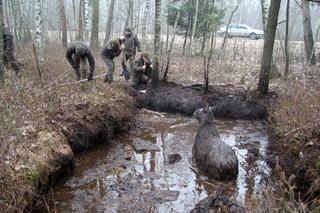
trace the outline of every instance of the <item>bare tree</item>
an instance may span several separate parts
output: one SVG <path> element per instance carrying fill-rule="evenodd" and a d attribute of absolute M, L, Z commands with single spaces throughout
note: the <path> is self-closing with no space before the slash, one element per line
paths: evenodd
<path fill-rule="evenodd" d="M 95 50 L 98 50 L 100 45 L 99 44 L 99 1 L 101 0 L 94 0 L 96 1 L 92 1 L 93 10 L 92 25 L 91 34 L 91 38 L 90 47 Z"/>
<path fill-rule="evenodd" d="M 192 33 L 190 38 L 190 42 L 188 48 L 188 54 L 191 55 L 192 53 L 191 48 L 195 34 L 196 26 L 197 26 L 198 10 L 199 2 L 200 1 L 196 0 L 195 5 L 195 13 L 193 23 L 192 29 Z"/>
<path fill-rule="evenodd" d="M 43 26 L 43 11 L 42 4 L 41 0 L 36 0 L 35 5 L 35 9 L 36 15 L 35 19 L 36 27 L 35 33 L 36 49 L 37 60 L 39 65 L 39 70 L 42 71 L 44 61 L 43 44 L 43 30 L 42 32 Z"/>
<path fill-rule="evenodd" d="M 3 49 L 3 36 L 0 36 L 0 87 L 2 87 L 4 83 L 4 62 L 3 57 L 4 59 L 3 54 L 4 54 Z M 3 2 L 4 1 L 0 0 L 0 35 L 3 35 Z"/>
<path fill-rule="evenodd" d="M 152 80 L 151 82 L 153 87 L 155 87 L 158 85 L 159 79 L 159 65 L 160 47 L 160 40 L 161 22 L 161 0 L 155 0 L 155 19 L 154 26 L 155 30 L 154 43 L 154 56 L 153 63 Z"/>
<path fill-rule="evenodd" d="M 145 3 L 145 7 L 143 20 L 142 25 L 142 42 L 145 46 L 146 42 L 146 34 L 147 20 L 149 15 L 150 7 L 150 0 L 146 0 Z"/>
<path fill-rule="evenodd" d="M 268 15 L 268 20 L 267 24 L 262 57 L 261 63 L 261 67 L 258 85 L 258 91 L 262 94 L 266 94 L 268 93 L 269 83 L 270 72 L 272 60 L 275 38 L 277 26 L 279 12 L 280 8 L 281 0 L 271 0 L 271 2 Z"/>
<path fill-rule="evenodd" d="M 287 79 L 289 71 L 289 65 L 290 61 L 288 60 L 290 60 L 289 55 L 289 49 L 288 45 L 289 41 L 289 20 L 290 0 L 287 0 L 286 11 L 286 24 L 285 41 L 285 65 L 284 78 Z"/>
<path fill-rule="evenodd" d="M 125 27 L 128 27 L 130 24 L 130 27 L 133 27 L 133 9 L 134 5 L 133 0 L 128 0 L 128 5 L 129 3 L 127 17 L 125 25 Z"/>
<path fill-rule="evenodd" d="M 313 34 L 312 31 L 310 13 L 310 7 L 309 2 L 305 1 L 306 0 L 301 0 L 301 5 L 303 20 L 303 26 L 304 38 L 305 48 L 307 63 L 308 67 L 310 65 L 314 65 L 316 64 L 316 60 L 315 55 L 313 50 L 314 46 Z"/>
<path fill-rule="evenodd" d="M 265 34 L 266 28 L 267 19 L 268 13 L 268 7 L 267 0 L 260 0 L 261 7 L 262 13 L 262 18 L 263 30 Z"/>
<path fill-rule="evenodd" d="M 59 0 L 60 12 L 60 18 L 62 26 L 62 43 L 65 48 L 67 48 L 67 22 L 65 9 L 65 5 L 64 0 Z"/>
<path fill-rule="evenodd" d="M 106 31 L 106 35 L 104 41 L 104 43 L 107 43 L 108 40 L 110 40 L 112 25 L 113 21 L 113 17 L 115 2 L 115 0 L 111 0 L 110 5 L 108 11 L 108 17 Z"/>
<path fill-rule="evenodd" d="M 84 11 L 84 19 L 83 19 L 85 34 L 85 41 L 88 45 L 89 43 L 89 0 L 85 0 L 83 1 Z"/>
<path fill-rule="evenodd" d="M 175 19 L 174 28 L 174 33 L 171 41 L 170 44 L 167 55 L 167 62 L 165 70 L 163 77 L 163 81 L 167 81 L 167 74 L 169 69 L 171 58 L 171 54 L 176 34 L 178 21 L 180 18 L 180 9 L 178 9 L 177 14 Z"/>
<path fill-rule="evenodd" d="M 79 40 L 83 40 L 84 36 L 84 27 L 83 29 L 84 25 L 83 21 L 84 11 L 84 0 L 80 0 L 79 5 L 79 12 L 78 27 L 78 34 L 77 39 Z"/>

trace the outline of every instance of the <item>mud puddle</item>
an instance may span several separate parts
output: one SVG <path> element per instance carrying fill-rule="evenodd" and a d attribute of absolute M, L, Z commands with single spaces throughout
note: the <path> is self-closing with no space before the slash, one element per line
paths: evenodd
<path fill-rule="evenodd" d="M 101 145 L 94 150 L 89 151 L 80 156 L 73 174 L 60 180 L 54 189 L 52 197 L 54 201 L 50 208 L 58 212 L 189 212 L 198 201 L 204 198 L 215 190 L 223 186 L 225 195 L 234 197 L 241 203 L 255 194 L 260 192 L 269 178 L 270 169 L 265 160 L 268 137 L 263 125 L 259 122 L 236 120 L 215 120 L 222 139 L 236 150 L 240 163 L 239 175 L 236 181 L 230 182 L 220 182 L 209 178 L 193 165 L 191 152 L 198 124 L 195 119 L 178 115 L 166 114 L 159 114 L 147 111 L 141 111 L 137 116 L 136 124 L 129 134 L 110 143 Z M 147 149 L 156 151 L 145 151 L 135 152 L 139 148 L 143 150 Z"/>

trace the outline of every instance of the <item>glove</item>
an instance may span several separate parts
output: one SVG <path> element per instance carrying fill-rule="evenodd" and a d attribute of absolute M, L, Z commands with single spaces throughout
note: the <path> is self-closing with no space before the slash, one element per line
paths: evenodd
<path fill-rule="evenodd" d="M 91 73 L 89 73 L 88 77 L 88 81 L 94 80 L 93 79 L 93 74 Z"/>
<path fill-rule="evenodd" d="M 77 65 L 73 64 L 72 67 L 74 70 L 78 70 L 80 67 Z"/>

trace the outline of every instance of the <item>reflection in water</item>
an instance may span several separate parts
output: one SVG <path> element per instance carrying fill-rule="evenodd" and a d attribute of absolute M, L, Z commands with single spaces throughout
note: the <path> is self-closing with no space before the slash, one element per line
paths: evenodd
<path fill-rule="evenodd" d="M 137 116 L 136 127 L 126 136 L 110 145 L 105 144 L 87 153 L 83 160 L 79 162 L 73 175 L 57 184 L 55 191 L 56 196 L 54 204 L 57 209 L 76 212 L 115 212 L 119 211 L 130 212 L 147 212 L 151 211 L 160 212 L 186 212 L 193 208 L 196 202 L 223 186 L 225 195 L 234 197 L 240 201 L 244 201 L 250 198 L 254 193 L 258 193 L 263 186 L 269 174 L 269 169 L 265 161 L 266 157 L 267 134 L 262 124 L 256 122 L 227 120 L 217 120 L 216 123 L 223 141 L 235 149 L 239 159 L 239 174 L 237 180 L 228 182 L 218 181 L 209 178 L 196 167 L 192 162 L 191 152 L 198 124 L 194 119 L 175 115 L 167 115 L 163 117 L 151 114 L 141 113 Z M 137 153 L 133 151 L 131 160 L 125 160 L 125 147 L 131 147 L 131 140 L 136 137 L 149 141 L 159 146 L 160 151 L 156 151 Z M 178 154 L 183 158 L 175 164 L 166 163 L 170 154 Z"/>

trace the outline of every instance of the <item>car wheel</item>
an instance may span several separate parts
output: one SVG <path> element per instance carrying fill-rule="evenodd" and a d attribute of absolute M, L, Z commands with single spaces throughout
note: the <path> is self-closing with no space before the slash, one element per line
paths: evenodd
<path fill-rule="evenodd" d="M 251 33 L 249 36 L 250 39 L 255 40 L 257 39 L 257 35 L 255 33 Z"/>
<path fill-rule="evenodd" d="M 224 36 L 222 37 L 231 38 L 230 34 L 228 32 L 224 32 L 223 35 Z"/>

